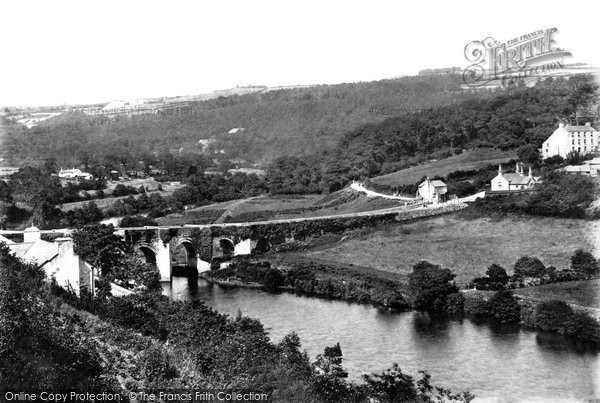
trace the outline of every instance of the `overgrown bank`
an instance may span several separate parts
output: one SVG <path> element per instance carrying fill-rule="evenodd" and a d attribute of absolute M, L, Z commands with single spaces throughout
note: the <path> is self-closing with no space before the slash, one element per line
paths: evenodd
<path fill-rule="evenodd" d="M 402 372 L 396 364 L 383 373 L 365 376 L 365 383 L 360 385 L 348 382 L 340 346 L 329 347 L 311 363 L 296 334 L 291 333 L 276 344 L 270 341 L 267 332 L 259 321 L 245 317 L 229 318 L 198 302 L 176 302 L 155 293 L 145 292 L 124 297 L 91 296 L 85 292 L 79 297 L 45 281 L 43 270 L 17 260 L 4 245 L 0 250 L 0 381 L 3 389 L 17 391 L 64 390 L 120 394 L 125 401 L 130 392 L 207 389 L 231 391 L 250 391 L 267 394 L 271 402 L 368 402 L 376 399 L 381 402 L 414 401 L 430 402 L 469 401 L 474 397 L 467 393 L 458 395 L 431 385 L 430 376 L 424 372 L 419 380 Z"/>
<path fill-rule="evenodd" d="M 268 261 L 253 261 L 244 259 L 236 262 L 225 268 L 203 273 L 203 277 L 210 281 L 223 282 L 236 285 L 259 284 L 269 289 L 281 288 L 304 294 L 322 298 L 335 299 L 400 309 L 404 309 L 409 306 L 404 296 L 402 283 L 365 272 L 359 269 L 323 264 L 308 260 L 300 260 L 288 265 L 282 270 L 272 267 Z"/>
<path fill-rule="evenodd" d="M 573 309 L 568 303 L 557 299 L 535 302 L 514 295 L 512 290 L 506 288 L 509 278 L 503 268 L 494 264 L 488 270 L 489 282 L 497 292 L 487 294 L 472 290 L 460 291 L 453 280 L 455 276 L 451 271 L 424 261 L 415 265 L 406 282 L 384 278 L 374 272 L 369 273 L 357 268 L 328 265 L 307 260 L 291 263 L 281 270 L 264 261 L 252 261 L 245 259 L 233 263 L 229 267 L 210 271 L 203 274 L 206 279 L 234 286 L 261 285 L 268 289 L 285 289 L 321 298 L 328 298 L 376 305 L 397 309 L 415 309 L 436 315 L 463 316 L 480 321 L 517 323 L 527 327 L 561 334 L 591 345 L 595 348 L 600 347 L 600 324 L 588 313 Z"/>

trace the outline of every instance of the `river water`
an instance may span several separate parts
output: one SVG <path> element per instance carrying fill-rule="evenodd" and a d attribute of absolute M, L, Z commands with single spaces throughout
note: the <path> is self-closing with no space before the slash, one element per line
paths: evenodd
<path fill-rule="evenodd" d="M 487 324 L 476 324 L 468 320 L 431 320 L 428 316 L 414 312 L 395 312 L 364 305 L 299 296 L 289 293 L 272 293 L 250 288 L 225 288 L 207 283 L 205 280 L 174 277 L 172 283 L 163 283 L 164 293 L 175 300 L 198 299 L 222 313 L 236 316 L 239 309 L 243 314 L 260 320 L 268 331 L 272 340 L 277 343 L 285 334 L 294 331 L 298 333 L 312 361 L 325 347 L 340 342 L 344 356 L 344 363 L 352 380 L 359 380 L 362 373 L 380 372 L 396 361 L 404 371 L 416 376 L 419 369 L 427 370 L 432 376 L 432 383 L 459 391 L 467 390 L 476 395 L 478 402 L 503 402 L 526 401 L 544 402 L 583 401 L 600 397 L 600 354 L 578 348 L 562 337 L 505 326 L 491 326 Z"/>

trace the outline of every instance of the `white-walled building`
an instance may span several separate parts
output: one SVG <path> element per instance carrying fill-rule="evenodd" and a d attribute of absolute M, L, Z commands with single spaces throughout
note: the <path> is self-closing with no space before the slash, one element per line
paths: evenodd
<path fill-rule="evenodd" d="M 599 151 L 598 143 L 599 133 L 589 122 L 582 126 L 573 126 L 560 123 L 558 128 L 553 133 L 542 145 L 542 157 L 545 159 L 557 155 L 566 158 L 568 153 L 572 151 L 576 151 L 583 155 Z"/>
<path fill-rule="evenodd" d="M 417 192 L 417 197 L 421 197 L 424 201 L 436 203 L 442 202 L 446 201 L 447 195 L 447 185 L 443 182 L 439 180 L 431 180 L 427 178 L 424 182 L 419 185 Z"/>
<path fill-rule="evenodd" d="M 491 180 L 491 191 L 518 191 L 531 188 L 541 179 L 532 175 L 531 167 L 529 166 L 528 175 L 524 174 L 522 164 L 517 163 L 515 173 L 509 173 L 503 172 L 501 164 L 499 166 L 498 171 L 498 175 Z"/>
<path fill-rule="evenodd" d="M 93 179 L 93 177 L 90 173 L 82 172 L 81 170 L 73 168 L 64 170 L 63 171 L 62 167 L 58 174 L 59 179 L 60 178 L 67 179 L 82 179 L 89 180 Z"/>

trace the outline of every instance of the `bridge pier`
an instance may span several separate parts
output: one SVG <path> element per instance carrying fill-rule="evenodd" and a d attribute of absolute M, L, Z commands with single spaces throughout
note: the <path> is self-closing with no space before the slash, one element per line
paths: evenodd
<path fill-rule="evenodd" d="M 170 243 L 163 243 L 159 237 L 154 243 L 154 246 L 156 250 L 156 264 L 160 274 L 160 281 L 171 281 L 172 273 L 172 267 L 171 256 Z"/>

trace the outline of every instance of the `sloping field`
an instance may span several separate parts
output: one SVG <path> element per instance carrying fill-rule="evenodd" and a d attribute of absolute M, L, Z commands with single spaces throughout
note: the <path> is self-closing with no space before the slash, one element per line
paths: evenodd
<path fill-rule="evenodd" d="M 528 287 L 515 290 L 515 294 L 537 301 L 541 301 L 555 299 L 559 299 L 571 304 L 584 307 L 600 308 L 600 279 L 593 279 L 595 280 L 574 281 L 555 283 L 532 287 Z"/>
<path fill-rule="evenodd" d="M 417 182 L 424 176 L 432 177 L 437 175 L 444 176 L 454 171 L 461 170 L 470 170 L 479 169 L 491 164 L 499 164 L 516 158 L 515 151 L 502 151 L 496 150 L 482 149 L 480 150 L 468 151 L 459 155 L 427 163 L 378 177 L 372 178 L 371 182 L 382 185 L 393 186 L 413 184 Z"/>
<path fill-rule="evenodd" d="M 597 254 L 599 246 L 595 241 L 593 234 L 598 225 L 591 221 L 532 217 L 507 217 L 498 221 L 482 218 L 468 220 L 456 215 L 448 215 L 391 226 L 323 248 L 306 252 L 306 256 L 343 264 L 350 264 L 407 275 L 411 271 L 414 264 L 422 260 L 441 265 L 457 274 L 456 281 L 462 285 L 468 283 L 472 278 L 483 275 L 489 265 L 496 263 L 504 267 L 512 274 L 514 263 L 519 257 L 527 255 L 540 258 L 546 265 L 553 265 L 559 269 L 566 268 L 570 265 L 570 257 L 577 248 L 592 250 Z"/>
<path fill-rule="evenodd" d="M 268 220 L 313 217 L 361 212 L 401 206 L 403 202 L 374 197 L 369 197 L 349 189 L 345 189 L 326 196 L 320 195 L 290 195 L 264 196 L 218 203 L 187 210 L 185 214 L 198 214 L 218 209 L 223 215 L 217 218 L 215 222 L 248 222 Z M 164 223 L 171 224 L 170 218 L 174 218 L 173 224 L 181 224 L 182 218 L 171 215 L 165 218 Z"/>

